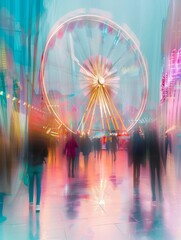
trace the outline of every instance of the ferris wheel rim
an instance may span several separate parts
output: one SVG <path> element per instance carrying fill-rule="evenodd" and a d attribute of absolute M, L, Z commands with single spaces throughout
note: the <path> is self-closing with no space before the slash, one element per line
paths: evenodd
<path fill-rule="evenodd" d="M 139 65 L 141 66 L 144 71 L 143 76 L 144 76 L 143 80 L 144 86 L 144 94 L 142 98 L 138 113 L 136 115 L 133 122 L 125 129 L 129 131 L 136 125 L 138 120 L 141 116 L 145 108 L 147 102 L 148 92 L 148 76 L 147 65 L 142 53 L 137 43 L 130 33 L 128 32 L 121 26 L 112 20 L 112 19 L 94 14 L 87 14 L 83 13 L 76 16 L 71 17 L 58 24 L 54 30 L 50 32 L 47 38 L 44 50 L 42 54 L 42 57 L 40 67 L 40 79 L 43 93 L 46 99 L 46 103 L 49 111 L 53 113 L 55 117 L 65 128 L 74 133 L 75 133 L 75 131 L 65 124 L 58 115 L 51 105 L 51 103 L 47 95 L 46 90 L 44 78 L 45 68 L 45 64 L 46 54 L 47 54 L 50 42 L 56 35 L 60 29 L 62 29 L 65 24 L 67 24 L 81 20 L 87 20 L 105 24 L 112 27 L 118 33 L 118 29 L 128 36 L 130 40 L 134 43 L 134 49 L 132 50 L 136 50 L 139 55 L 138 62 L 139 60 Z"/>

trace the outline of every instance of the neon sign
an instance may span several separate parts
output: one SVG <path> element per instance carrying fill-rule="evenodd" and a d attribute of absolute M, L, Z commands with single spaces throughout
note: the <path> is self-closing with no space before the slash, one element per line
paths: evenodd
<path fill-rule="evenodd" d="M 175 49 L 173 49 L 170 55 L 168 66 L 168 70 L 162 75 L 161 86 L 161 102 L 163 102 L 165 101 L 167 97 L 173 97 L 175 94 L 176 89 L 175 88 L 176 83 L 181 80 L 181 49 L 178 50 L 178 51 Z"/>

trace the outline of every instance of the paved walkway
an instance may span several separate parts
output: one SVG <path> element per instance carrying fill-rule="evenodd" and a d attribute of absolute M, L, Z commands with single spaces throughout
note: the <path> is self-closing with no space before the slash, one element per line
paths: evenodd
<path fill-rule="evenodd" d="M 148 166 L 141 171 L 141 178 L 139 191 L 134 192 L 132 181 L 132 169 L 128 168 L 127 159 L 127 154 L 124 150 L 117 153 L 117 160 L 113 164 L 110 156 L 106 157 L 106 152 L 103 150 L 102 160 L 96 160 L 91 153 L 87 171 L 85 171 L 83 157 L 80 157 L 79 168 L 75 178 L 68 178 L 66 162 L 57 149 L 56 155 L 56 159 L 49 159 L 44 171 L 43 180 L 42 201 L 40 213 L 36 213 L 35 208 L 29 208 L 28 201 L 28 190 L 23 184 L 19 184 L 16 178 L 17 193 L 6 197 L 4 209 L 4 215 L 8 217 L 6 222 L 0 224 L 0 240 L 34 240 L 36 239 L 47 240 L 125 240 L 141 239 L 148 240 L 181 240 L 181 192 L 180 181 L 176 178 L 175 173 L 174 163 L 171 157 L 168 158 L 167 174 L 163 176 L 163 190 L 164 200 L 162 204 L 153 205 L 151 199 L 149 172 Z"/>

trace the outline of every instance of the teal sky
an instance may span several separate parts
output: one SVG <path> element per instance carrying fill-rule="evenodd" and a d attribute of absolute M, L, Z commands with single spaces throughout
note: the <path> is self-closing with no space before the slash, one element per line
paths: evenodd
<path fill-rule="evenodd" d="M 65 15 L 71 12 L 82 8 L 86 9 L 87 13 L 98 11 L 101 11 L 112 18 L 117 23 L 120 25 L 126 24 L 136 36 L 140 43 L 140 48 L 148 64 L 149 78 L 149 107 L 155 107 L 155 103 L 159 102 L 159 87 L 162 70 L 162 55 L 161 50 L 162 38 L 162 34 L 164 27 L 164 22 L 166 18 L 169 4 L 169 0 L 112 0 L 114 1 L 106 0 L 91 0 L 93 1 L 77 0 L 72 1 L 68 0 L 64 1 L 58 0 L 30 1 L 16 0 L 18 1 L 5 0 L 0 1 L 0 18 L 2 19 L 3 16 L 9 14 L 10 19 L 15 23 L 16 27 L 20 26 L 25 35 L 27 35 L 29 26 L 28 13 L 30 5 L 32 8 L 32 19 L 31 24 L 32 46 L 33 48 L 35 33 L 35 23 L 37 20 L 37 15 L 35 11 L 35 5 L 40 4 L 40 10 L 39 14 L 40 18 L 39 36 L 36 69 L 36 75 L 38 75 L 39 64 L 45 41 L 50 30 L 57 20 L 61 18 Z M 26 56 L 24 62 L 20 56 L 23 51 L 27 52 L 26 39 L 24 46 L 20 46 L 21 50 L 21 54 L 17 54 L 17 49 L 11 46 L 13 40 L 17 45 L 22 43 L 17 43 L 17 36 L 14 40 L 14 36 L 9 34 L 2 26 L 6 23 L 1 23 L 0 30 L 1 38 L 5 38 L 8 45 L 14 56 L 15 62 L 18 65 L 27 65 Z"/>

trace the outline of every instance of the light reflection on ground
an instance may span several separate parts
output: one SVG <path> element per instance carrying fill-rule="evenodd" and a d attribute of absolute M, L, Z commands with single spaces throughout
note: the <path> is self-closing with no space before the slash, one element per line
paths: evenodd
<path fill-rule="evenodd" d="M 173 159 L 169 156 L 168 162 L 167 175 L 163 177 L 164 201 L 160 204 L 153 205 L 151 201 L 151 196 L 148 166 L 142 170 L 141 175 L 140 188 L 134 191 L 132 181 L 132 170 L 128 168 L 127 159 L 127 153 L 124 151 L 118 151 L 116 163 L 112 163 L 111 156 L 106 158 L 106 152 L 103 152 L 102 159 L 96 160 L 92 153 L 90 157 L 87 171 L 85 171 L 83 159 L 81 155 L 75 178 L 68 178 L 66 162 L 65 158 L 60 155 L 61 151 L 57 148 L 56 159 L 50 159 L 45 167 L 43 179 L 43 186 L 41 210 L 39 214 L 36 214 L 35 209 L 29 209 L 28 202 L 28 193 L 26 187 L 21 185 L 18 196 L 7 196 L 5 204 L 4 213 L 7 217 L 7 221 L 0 225 L 0 239 L 7 240 L 14 239 L 14 235 L 19 240 L 49 239 L 71 240 L 114 239 L 165 239 L 176 240 L 181 238 L 181 216 L 178 215 L 181 211 L 181 193 L 179 180 L 175 178 Z"/>

